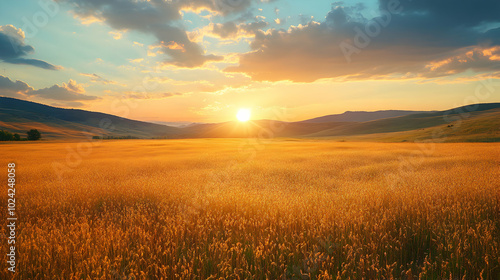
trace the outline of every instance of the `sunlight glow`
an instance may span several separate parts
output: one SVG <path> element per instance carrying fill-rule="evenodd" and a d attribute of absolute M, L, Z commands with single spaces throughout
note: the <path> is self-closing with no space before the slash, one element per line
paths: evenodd
<path fill-rule="evenodd" d="M 243 109 L 243 108 L 239 110 L 236 116 L 237 118 L 240 122 L 244 122 L 249 121 L 251 116 L 251 112 L 250 109 Z"/>

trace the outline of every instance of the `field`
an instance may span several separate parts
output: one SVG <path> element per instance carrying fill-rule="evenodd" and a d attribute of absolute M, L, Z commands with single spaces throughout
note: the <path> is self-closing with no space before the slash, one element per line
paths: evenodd
<path fill-rule="evenodd" d="M 2 238 L 2 279 L 500 279 L 500 145 L 496 143 L 448 143 L 444 144 L 386 143 L 360 143 L 283 139 L 251 143 L 241 139 L 201 139 L 197 140 L 133 140 L 92 142 L 54 142 L 1 144 L 3 171 L 0 176 L 3 183 L 7 180 L 7 163 L 14 161 L 17 166 L 16 202 L 19 219 L 17 247 L 19 256 L 18 271 L 13 278 L 6 268 L 7 238 Z M 4 185 L 1 197 L 2 213 L 6 213 L 7 191 Z M 2 237 L 8 233 L 4 225 L 0 231 Z"/>

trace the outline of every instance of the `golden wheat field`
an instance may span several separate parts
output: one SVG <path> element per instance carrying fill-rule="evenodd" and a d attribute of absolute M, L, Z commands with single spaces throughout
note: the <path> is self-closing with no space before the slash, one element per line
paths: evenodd
<path fill-rule="evenodd" d="M 133 140 L 94 142 L 59 142 L 2 144 L 2 183 L 7 181 L 7 162 L 16 162 L 18 227 L 18 273 L 7 272 L 5 260 L 0 279 L 500 279 L 500 169 L 500 144 L 429 144 L 425 147 L 412 143 L 358 143 L 284 139 L 251 144 L 242 139 L 203 139 L 199 140 Z M 8 194 L 5 187 L 1 198 L 4 214 Z M 2 241 L 2 257 L 7 253 L 6 241 Z M 3 226 L 0 233 L 4 237 L 8 230 Z"/>

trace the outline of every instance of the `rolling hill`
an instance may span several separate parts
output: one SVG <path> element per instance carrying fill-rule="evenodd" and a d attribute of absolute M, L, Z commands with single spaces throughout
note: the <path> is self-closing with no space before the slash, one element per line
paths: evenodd
<path fill-rule="evenodd" d="M 371 112 L 361 111 L 347 111 L 341 114 L 337 114 L 324 116 L 302 121 L 302 122 L 313 123 L 336 122 L 364 122 L 388 118 L 397 117 L 414 114 L 423 113 L 428 113 L 425 111 L 414 111 L 392 110 L 384 110 L 380 111 Z"/>
<path fill-rule="evenodd" d="M 412 141 L 418 139 L 439 139 L 444 137 L 438 135 L 438 129 L 450 130 L 446 134 L 447 139 L 450 133 L 457 141 L 462 137 L 469 140 L 474 139 L 478 141 L 498 141 L 500 136 L 500 103 L 489 103 L 487 104 L 476 104 L 472 106 L 465 106 L 443 111 L 432 112 L 415 114 L 366 122 L 353 123 L 349 123 L 330 129 L 307 135 L 309 137 L 327 137 L 354 136 L 365 135 L 365 138 L 374 137 L 379 137 L 384 133 L 395 133 L 399 131 L 400 135 L 407 134 L 402 140 Z M 429 131 L 435 135 L 428 135 Z M 389 134 L 386 138 L 391 138 Z"/>
<path fill-rule="evenodd" d="M 121 137 L 147 138 L 158 137 L 173 137 L 181 131 L 178 128 L 162 125 L 132 120 L 108 114 L 81 110 L 57 108 L 33 102 L 4 97 L 0 97 L 0 129 L 4 129 L 14 133 L 23 133 L 32 128 L 36 128 L 43 132 L 43 137 L 47 139 L 68 138 L 82 138 L 94 135 Z"/>
<path fill-rule="evenodd" d="M 43 139 L 71 139 L 86 138 L 94 136 L 144 138 L 234 138 L 251 137 L 268 138 L 283 137 L 329 139 L 353 141 L 374 141 L 395 142 L 431 139 L 438 141 L 457 142 L 471 141 L 478 142 L 500 142 L 500 103 L 477 104 L 472 106 L 456 108 L 444 111 L 407 111 L 347 112 L 336 115 L 330 115 L 300 122 L 284 122 L 269 120 L 257 120 L 246 123 L 236 122 L 229 122 L 209 124 L 194 124 L 183 127 L 176 127 L 132 120 L 108 114 L 81 110 L 57 108 L 36 103 L 12 98 L 0 97 L 0 129 L 21 134 L 34 127 L 43 133 Z"/>
<path fill-rule="evenodd" d="M 439 124 L 413 129 L 409 126 L 399 131 L 385 132 L 380 132 L 388 129 L 372 129 L 379 130 L 379 132 L 369 133 L 362 133 L 363 128 L 358 126 L 359 131 L 354 127 L 345 127 L 336 131 L 330 130 L 308 135 L 307 137 L 313 138 L 349 141 L 366 141 L 389 142 L 407 142 L 431 140 L 434 142 L 500 142 L 500 109 L 492 109 L 473 114 L 469 117 L 451 122 L 441 122 L 436 119 L 428 123 L 431 124 L 441 123 Z"/>

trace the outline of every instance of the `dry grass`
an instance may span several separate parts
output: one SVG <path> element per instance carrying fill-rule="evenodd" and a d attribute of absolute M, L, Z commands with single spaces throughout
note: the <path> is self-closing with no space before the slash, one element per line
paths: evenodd
<path fill-rule="evenodd" d="M 248 153 L 238 151 L 243 140 L 216 139 L 210 140 L 149 140 L 104 142 L 96 147 L 59 181 L 51 166 L 53 162 L 64 163 L 68 154 L 67 146 L 76 150 L 77 143 L 0 144 L 3 167 L 13 158 L 17 164 L 17 198 L 20 227 L 18 231 L 19 271 L 13 279 L 476 279 L 500 279 L 499 144 L 438 144 L 434 152 L 422 158 L 415 155 L 419 148 L 414 144 L 336 143 L 323 141 L 269 141 L 249 160 Z M 11 279 L 4 261 L 0 279 Z M 2 241 L 1 254 L 6 255 L 6 242 Z M 0 199 L 5 208 L 6 190 Z M 5 169 L 0 178 L 5 182 L 7 173 Z M 395 185 L 387 181 L 399 178 Z"/>

